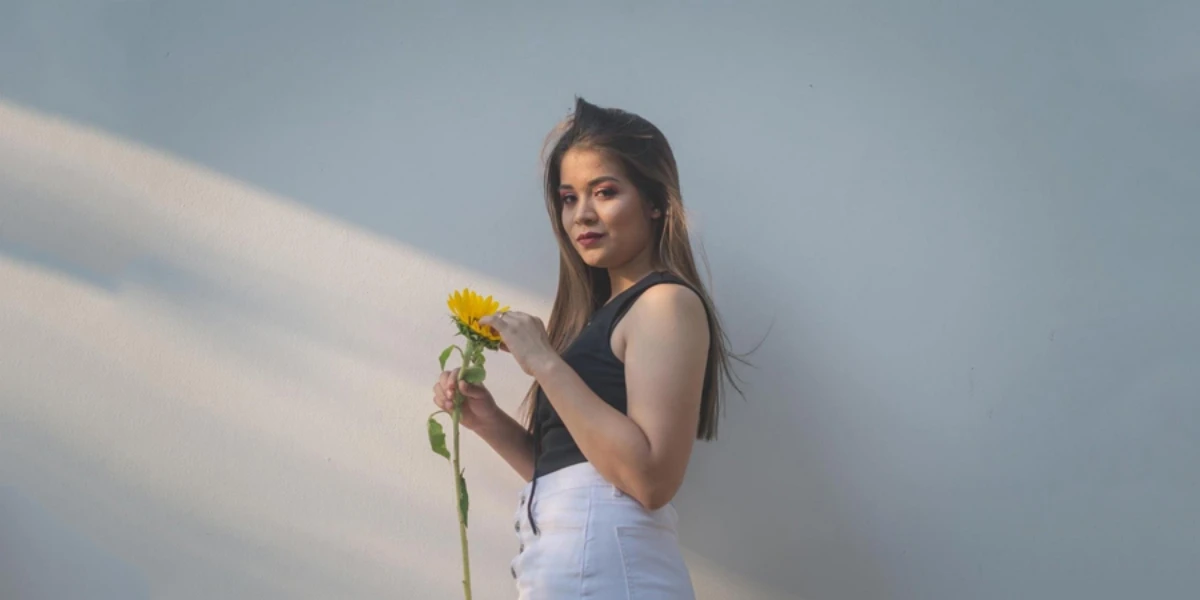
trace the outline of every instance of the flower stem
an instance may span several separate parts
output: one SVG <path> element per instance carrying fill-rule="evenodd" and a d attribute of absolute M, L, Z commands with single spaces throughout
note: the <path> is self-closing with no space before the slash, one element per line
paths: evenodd
<path fill-rule="evenodd" d="M 471 600 L 472 596 L 471 592 L 469 556 L 465 516 L 462 511 L 456 509 L 463 493 L 462 486 L 464 482 L 461 473 L 459 445 L 459 438 L 462 404 L 465 398 L 458 389 L 456 384 L 454 411 L 452 415 L 453 421 L 453 463 L 455 486 L 455 495 L 456 511 L 458 515 L 463 567 L 463 587 L 466 600 Z M 474 341 L 468 340 L 466 344 L 466 350 L 462 352 L 463 360 L 463 365 L 459 372 L 458 379 L 461 382 L 463 374 L 470 365 L 468 357 L 474 356 Z"/>

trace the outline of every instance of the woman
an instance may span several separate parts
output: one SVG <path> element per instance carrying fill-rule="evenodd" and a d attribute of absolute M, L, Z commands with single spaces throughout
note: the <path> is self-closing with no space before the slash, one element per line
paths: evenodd
<path fill-rule="evenodd" d="M 698 277 L 688 237 L 676 163 L 664 134 L 643 118 L 617 109 L 602 109 L 577 98 L 574 113 L 554 131 L 560 136 L 546 159 L 545 201 L 560 247 L 559 286 L 547 329 L 537 317 L 512 310 L 480 321 L 501 333 L 503 347 L 535 381 L 525 404 L 525 425 L 500 410 L 487 389 L 462 382 L 457 385 L 465 397 L 461 425 L 477 433 L 528 482 L 522 491 L 514 527 L 521 545 L 511 567 L 521 599 L 694 598 L 692 585 L 677 542 L 677 515 L 670 503 L 684 479 L 694 439 L 712 439 L 716 436 L 721 376 L 729 373 L 725 338 L 710 299 Z M 435 404 L 450 411 L 458 370 L 443 373 L 435 388 Z"/>

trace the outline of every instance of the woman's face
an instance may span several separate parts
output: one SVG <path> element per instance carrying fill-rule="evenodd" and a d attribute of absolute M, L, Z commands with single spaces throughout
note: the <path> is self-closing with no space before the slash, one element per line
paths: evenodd
<path fill-rule="evenodd" d="M 568 238 L 585 263 L 593 267 L 610 269 L 621 267 L 636 259 L 649 258 L 653 236 L 652 220 L 659 217 L 659 211 L 653 210 L 642 200 L 638 191 L 625 175 L 619 163 L 602 152 L 588 149 L 574 148 L 565 153 L 561 162 L 559 195 L 561 203 L 561 221 Z"/>

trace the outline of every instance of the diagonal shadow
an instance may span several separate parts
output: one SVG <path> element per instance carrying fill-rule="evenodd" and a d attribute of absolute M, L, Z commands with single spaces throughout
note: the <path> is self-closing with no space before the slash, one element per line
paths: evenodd
<path fill-rule="evenodd" d="M 487 279 L 445 265 L 177 161 L 58 121 L 0 104 L 0 218 L 4 242 L 48 259 L 36 262 L 0 257 L 0 336 L 8 342 L 0 346 L 0 465 L 12 504 L 2 530 L 35 537 L 68 560 L 95 561 L 72 577 L 57 572 L 53 561 L 31 572 L 27 560 L 7 554 L 0 567 L 21 593 L 57 593 L 92 584 L 112 586 L 115 595 L 168 592 L 182 597 L 380 597 L 404 588 L 421 597 L 443 597 L 457 590 L 457 562 L 428 560 L 432 556 L 458 556 L 448 472 L 424 440 L 424 418 L 431 412 L 428 391 L 439 349 L 452 337 L 440 315 L 447 290 Z M 506 598 L 512 586 L 506 565 L 516 545 L 509 524 L 519 481 L 470 436 L 464 444 L 472 490 L 472 545 L 478 598 Z M 513 367 L 494 366 L 490 379 L 498 393 L 513 399 L 522 383 Z M 496 285 L 497 292 L 531 306 L 535 300 Z"/>

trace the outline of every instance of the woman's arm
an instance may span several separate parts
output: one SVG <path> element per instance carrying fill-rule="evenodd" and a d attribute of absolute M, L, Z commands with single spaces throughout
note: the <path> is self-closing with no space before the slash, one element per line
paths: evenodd
<path fill-rule="evenodd" d="M 530 481 L 533 477 L 534 465 L 534 442 L 532 437 L 519 422 L 502 410 L 497 410 L 477 427 L 474 431 L 526 481 Z"/>
<path fill-rule="evenodd" d="M 530 369 L 586 458 L 605 478 L 653 511 L 671 500 L 682 483 L 697 430 L 709 340 L 707 315 L 702 300 L 686 287 L 675 284 L 661 284 L 646 290 L 626 315 L 624 357 L 628 404 L 627 416 L 601 400 L 557 354 L 551 353 L 530 364 Z"/>

